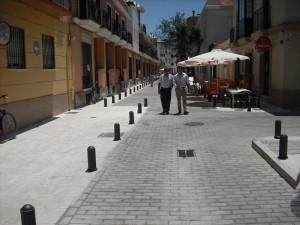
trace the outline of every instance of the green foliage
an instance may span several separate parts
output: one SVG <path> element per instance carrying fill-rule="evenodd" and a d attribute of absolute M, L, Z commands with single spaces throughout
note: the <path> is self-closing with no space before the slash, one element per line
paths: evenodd
<path fill-rule="evenodd" d="M 202 41 L 200 29 L 193 27 L 189 27 L 187 23 L 187 19 L 185 18 L 185 14 L 177 11 L 175 16 L 168 19 L 162 19 L 160 24 L 156 26 L 157 31 L 153 33 L 163 44 L 165 48 L 168 48 L 175 53 L 175 55 L 180 61 L 184 60 L 188 58 L 188 56 L 192 56 L 192 49 L 196 47 L 197 51 L 196 54 L 199 54 Z"/>

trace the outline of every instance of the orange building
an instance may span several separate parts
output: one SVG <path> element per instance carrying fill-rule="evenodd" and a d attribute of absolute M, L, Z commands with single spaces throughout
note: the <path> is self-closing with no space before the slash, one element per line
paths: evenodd
<path fill-rule="evenodd" d="M 0 2 L 0 22 L 9 26 L 10 30 L 10 39 L 8 43 L 0 46 L 0 95 L 8 93 L 9 97 L 6 102 L 6 108 L 15 115 L 19 128 L 27 126 L 72 109 L 89 104 L 92 88 L 98 87 L 101 98 L 120 91 L 120 73 L 124 73 L 124 82 L 126 87 L 136 84 L 149 75 L 158 73 L 159 63 L 157 59 L 156 41 L 149 37 L 141 27 L 140 22 L 140 14 L 145 10 L 135 2 L 120 0 L 115 1 L 105 0 L 88 0 L 84 1 L 68 0 L 61 1 L 54 0 L 50 1 L 42 0 L 5 0 Z M 147 48 L 140 49 L 141 43 L 147 43 Z"/>

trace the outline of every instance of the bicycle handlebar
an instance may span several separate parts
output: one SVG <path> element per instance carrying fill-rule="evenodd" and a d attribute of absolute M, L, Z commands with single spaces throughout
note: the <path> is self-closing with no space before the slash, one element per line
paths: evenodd
<path fill-rule="evenodd" d="M 1 94 L 0 99 L 7 99 L 8 97 L 8 95 L 6 94 L 2 95 Z"/>

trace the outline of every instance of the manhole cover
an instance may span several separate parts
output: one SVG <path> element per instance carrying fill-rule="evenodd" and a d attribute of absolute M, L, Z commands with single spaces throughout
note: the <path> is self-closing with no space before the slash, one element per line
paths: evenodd
<path fill-rule="evenodd" d="M 201 126 L 205 124 L 201 122 L 190 122 L 183 125 L 190 126 Z"/>
<path fill-rule="evenodd" d="M 96 117 L 89 117 L 92 118 L 98 118 Z"/>
<path fill-rule="evenodd" d="M 195 157 L 195 150 L 193 149 L 189 149 L 187 150 L 177 150 L 177 156 L 180 157 L 186 158 L 187 157 Z"/>
<path fill-rule="evenodd" d="M 102 133 L 97 137 L 115 137 L 115 136 L 114 132 L 108 132 L 104 133 Z M 124 132 L 122 132 L 121 131 L 120 136 L 124 135 Z"/>

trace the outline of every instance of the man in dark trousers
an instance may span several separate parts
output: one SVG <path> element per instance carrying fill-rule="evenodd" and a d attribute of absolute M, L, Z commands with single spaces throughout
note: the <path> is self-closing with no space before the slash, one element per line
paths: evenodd
<path fill-rule="evenodd" d="M 160 76 L 158 84 L 158 94 L 160 94 L 163 111 L 161 114 L 166 115 L 164 114 L 169 114 L 171 99 L 171 95 L 173 84 L 173 75 L 169 74 L 169 72 L 167 68 L 164 68 L 164 73 Z"/>

